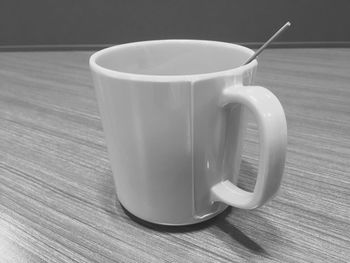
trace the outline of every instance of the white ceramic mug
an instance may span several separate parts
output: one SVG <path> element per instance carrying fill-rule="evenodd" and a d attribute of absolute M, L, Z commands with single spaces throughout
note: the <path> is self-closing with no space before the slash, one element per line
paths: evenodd
<path fill-rule="evenodd" d="M 256 59 L 247 65 L 241 66 L 254 52 L 246 47 L 228 43 L 197 40 L 158 40 L 125 44 L 112 47 L 99 51 L 91 56 L 90 63 L 115 183 L 118 199 L 127 210 L 139 218 L 155 223 L 170 225 L 183 225 L 197 223 L 208 219 L 223 211 L 228 205 L 246 209 L 259 207 L 275 195 L 280 185 L 285 163 L 287 132 L 284 112 L 278 99 L 269 91 L 262 87 L 250 85 L 257 65 Z M 244 191 L 236 186 L 240 167 L 242 144 L 245 127 L 245 106 L 254 113 L 259 126 L 260 138 L 260 158 L 256 184 L 253 192 Z"/>

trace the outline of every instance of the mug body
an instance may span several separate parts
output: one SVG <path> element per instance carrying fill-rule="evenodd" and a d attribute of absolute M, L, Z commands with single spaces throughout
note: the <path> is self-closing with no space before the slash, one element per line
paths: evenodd
<path fill-rule="evenodd" d="M 210 202 L 210 188 L 216 183 L 224 179 L 230 179 L 233 183 L 237 182 L 245 122 L 244 108 L 239 104 L 226 107 L 220 106 L 220 98 L 223 90 L 228 87 L 250 84 L 257 64 L 256 60 L 246 66 L 241 66 L 253 52 L 249 48 L 222 42 L 195 40 L 158 40 L 125 44 L 105 49 L 92 55 L 90 62 L 95 88 L 118 198 L 121 203 L 129 212 L 142 219 L 154 223 L 170 225 L 183 225 L 196 223 L 210 218 L 225 210 L 226 204 Z"/>

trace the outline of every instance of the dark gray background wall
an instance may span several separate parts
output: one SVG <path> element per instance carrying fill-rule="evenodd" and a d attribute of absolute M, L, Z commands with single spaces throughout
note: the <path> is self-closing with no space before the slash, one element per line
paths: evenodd
<path fill-rule="evenodd" d="M 120 0 L 35 0 L 28 1 L 10 0 L 2 0 L 0 6 L 0 47 L 4 48 L 21 45 L 52 45 L 56 46 L 69 45 L 76 45 L 84 47 L 108 45 L 133 41 L 153 39 L 176 38 L 189 38 L 206 39 L 240 43 L 253 43 L 265 41 L 271 34 L 288 20 L 292 22 L 292 28 L 277 41 L 291 44 L 305 41 L 307 45 L 322 45 L 326 43 L 333 45 L 350 45 L 350 1 L 344 0 L 273 0 L 269 1 L 245 0 Z"/>

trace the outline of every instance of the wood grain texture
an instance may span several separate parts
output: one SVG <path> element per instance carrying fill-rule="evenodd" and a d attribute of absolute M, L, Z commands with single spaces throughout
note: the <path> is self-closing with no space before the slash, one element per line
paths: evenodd
<path fill-rule="evenodd" d="M 252 211 L 230 209 L 210 222 L 188 227 L 161 227 L 130 219 L 117 201 L 104 138 L 88 65 L 89 52 L 54 52 L 0 53 L 0 262 L 350 262 L 350 49 L 274 49 L 265 51 L 260 57 L 256 83 L 268 88 L 278 96 L 285 109 L 288 125 L 288 149 L 285 175 L 281 189 L 275 199 L 263 207 Z M 258 147 L 257 126 L 252 118 L 249 123 L 241 169 L 240 186 L 250 190 L 254 184 L 258 157 Z"/>

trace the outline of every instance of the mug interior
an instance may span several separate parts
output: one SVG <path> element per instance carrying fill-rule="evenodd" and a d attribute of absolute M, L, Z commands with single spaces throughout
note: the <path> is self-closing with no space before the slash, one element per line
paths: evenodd
<path fill-rule="evenodd" d="M 243 65 L 243 63 L 254 53 L 250 49 L 237 45 L 222 42 L 195 40 L 160 40 L 156 41 L 151 41 L 139 42 L 121 45 L 110 48 L 96 57 L 95 63 L 99 66 L 109 70 L 126 73 L 146 75 L 185 75 L 204 74 L 223 71 L 233 69 Z"/>

